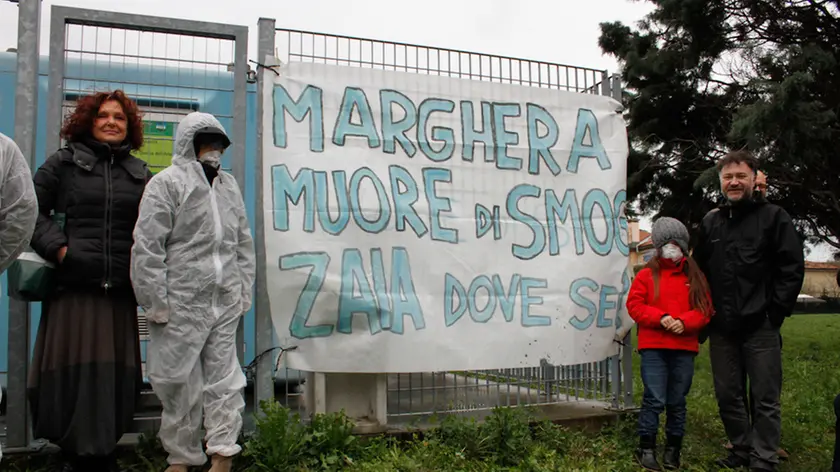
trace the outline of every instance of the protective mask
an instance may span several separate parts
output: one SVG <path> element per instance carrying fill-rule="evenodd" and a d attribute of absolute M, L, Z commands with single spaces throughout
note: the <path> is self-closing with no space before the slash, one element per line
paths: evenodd
<path fill-rule="evenodd" d="M 206 152 L 199 157 L 199 161 L 217 169 L 220 167 L 220 162 L 222 154 L 221 151 L 214 150 Z"/>
<path fill-rule="evenodd" d="M 684 256 L 682 251 L 676 244 L 669 243 L 662 247 L 661 252 L 661 256 L 666 259 L 676 262 L 680 261 Z"/>

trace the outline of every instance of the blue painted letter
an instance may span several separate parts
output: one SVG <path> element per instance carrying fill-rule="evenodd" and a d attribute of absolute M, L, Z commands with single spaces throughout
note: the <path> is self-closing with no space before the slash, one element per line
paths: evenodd
<path fill-rule="evenodd" d="M 405 231 L 406 223 L 410 226 L 418 238 L 422 238 L 428 231 L 428 229 L 413 207 L 419 198 L 419 195 L 417 183 L 413 177 L 407 170 L 400 166 L 396 165 L 390 165 L 389 171 L 391 190 L 394 206 L 396 230 L 401 232 Z"/>
<path fill-rule="evenodd" d="M 458 230 L 445 227 L 441 225 L 441 213 L 451 211 L 450 199 L 446 197 L 441 197 L 437 195 L 437 189 L 435 184 L 438 182 L 451 183 L 452 179 L 451 170 L 443 168 L 423 168 L 423 174 L 425 193 L 430 213 L 431 233 L 431 239 L 438 241 L 444 241 L 454 244 L 458 244 Z"/>
<path fill-rule="evenodd" d="M 445 325 L 449 327 L 459 320 L 465 313 L 468 305 L 466 291 L 462 284 L 452 275 L 446 272 L 445 279 L 444 304 Z M 457 295 L 458 303 L 457 309 L 453 304 L 453 295 Z"/>
<path fill-rule="evenodd" d="M 622 208 L 626 203 L 626 190 L 619 190 L 616 194 L 613 200 L 613 211 L 615 220 L 615 244 L 622 255 L 627 256 L 629 255 L 629 249 L 628 242 L 624 240 L 627 236 L 627 229 L 628 225 L 626 215 Z"/>
<path fill-rule="evenodd" d="M 548 287 L 547 279 L 536 279 L 528 277 L 523 277 L 520 286 L 521 310 L 521 323 L 523 327 L 531 327 L 550 326 L 552 319 L 548 316 L 542 316 L 532 315 L 530 312 L 531 305 L 543 306 L 543 298 L 540 296 L 530 296 L 530 289 L 543 289 Z"/>
<path fill-rule="evenodd" d="M 416 107 L 410 99 L 401 93 L 393 90 L 381 90 L 380 95 L 382 119 L 383 152 L 394 155 L 396 147 L 394 143 L 398 142 L 408 157 L 413 157 L 417 150 L 414 143 L 404 134 L 416 124 L 417 116 Z M 403 111 L 403 116 L 399 121 L 394 121 L 393 105 L 400 107 Z"/>
<path fill-rule="evenodd" d="M 596 327 L 601 328 L 609 327 L 613 325 L 613 320 L 606 317 L 606 311 L 614 309 L 618 306 L 616 302 L 610 298 L 617 296 L 619 293 L 616 287 L 608 285 L 603 285 L 600 292 L 599 305 Z"/>
<path fill-rule="evenodd" d="M 379 309 L 376 298 L 366 276 L 366 271 L 363 265 L 361 254 L 358 249 L 345 249 L 343 253 L 341 273 L 341 282 L 338 305 L 338 325 L 337 330 L 342 333 L 348 334 L 352 332 L 353 315 L 357 313 L 366 314 L 371 335 L 381 331 Z M 356 296 L 357 289 L 361 296 Z"/>
<path fill-rule="evenodd" d="M 507 293 L 499 275 L 498 274 L 493 276 L 493 281 L 496 292 L 496 296 L 498 299 L 502 309 L 504 318 L 507 322 L 511 322 L 514 315 L 514 304 L 517 294 L 520 290 L 521 274 L 513 274 L 511 277 L 510 284 Z"/>
<path fill-rule="evenodd" d="M 383 184 L 372 170 L 366 167 L 361 167 L 355 171 L 350 180 L 350 204 L 354 218 L 357 224 L 363 231 L 373 234 L 377 234 L 384 230 L 388 225 L 391 215 L 390 203 L 387 193 Z M 374 220 L 367 220 L 364 215 L 360 200 L 361 186 L 361 181 L 366 178 L 373 184 L 378 200 L 378 218 Z"/>
<path fill-rule="evenodd" d="M 551 173 L 556 177 L 561 172 L 561 168 L 551 153 L 551 149 L 557 142 L 559 134 L 559 129 L 555 120 L 547 110 L 540 106 L 532 103 L 527 103 L 527 109 L 528 135 L 530 153 L 529 156 L 529 168 L 528 172 L 533 175 L 539 175 L 539 171 L 540 159 L 544 160 Z M 539 132 L 539 123 L 545 126 L 547 130 L 546 134 L 541 136 Z"/>
<path fill-rule="evenodd" d="M 452 113 L 455 107 L 454 101 L 435 98 L 430 98 L 423 101 L 419 107 L 419 113 L 417 132 L 417 141 L 422 152 L 431 160 L 435 162 L 443 162 L 451 158 L 454 151 L 455 144 L 454 133 L 451 128 L 435 126 L 431 127 L 431 138 L 430 140 L 426 128 L 431 114 L 435 112 L 441 112 Z M 445 145 L 439 150 L 433 149 L 430 143 L 432 140 L 437 141 L 443 141 Z"/>
<path fill-rule="evenodd" d="M 285 88 L 281 85 L 276 85 L 273 92 L 274 106 L 273 124 L 274 132 L 274 145 L 281 148 L 287 148 L 287 137 L 285 112 L 288 111 L 291 117 L 297 122 L 302 122 L 310 112 L 310 151 L 315 152 L 323 152 L 324 146 L 323 101 L 323 93 L 321 89 L 308 84 L 297 101 L 293 100 Z"/>
<path fill-rule="evenodd" d="M 480 275 L 472 281 L 468 294 L 468 304 L 471 318 L 476 322 L 481 323 L 485 323 L 491 319 L 497 304 L 495 293 L 491 279 L 485 275 Z M 487 301 L 482 310 L 478 308 L 477 296 L 480 289 L 484 289 L 487 293 Z"/>
<path fill-rule="evenodd" d="M 519 137 L 517 133 L 510 132 L 506 130 L 506 126 L 505 117 L 520 117 L 520 108 L 519 104 L 494 103 L 493 107 L 494 113 L 494 119 L 496 166 L 499 169 L 516 170 L 522 170 L 522 159 L 517 157 L 512 157 L 507 154 L 508 146 L 519 144 Z"/>
<path fill-rule="evenodd" d="M 380 318 L 380 324 L 383 330 L 391 330 L 393 313 L 391 297 L 388 291 L 384 267 L 382 251 L 380 248 L 374 248 L 370 250 L 371 258 L 371 265 L 374 291 L 378 302 Z"/>
<path fill-rule="evenodd" d="M 582 203 L 583 223 L 586 238 L 590 246 L 596 254 L 603 256 L 608 255 L 611 251 L 615 234 L 613 213 L 609 198 L 603 190 L 595 188 L 589 191 L 585 196 Z M 596 205 L 601 208 L 606 229 L 606 236 L 604 241 L 599 240 L 595 232 L 593 220 L 593 210 Z"/>
<path fill-rule="evenodd" d="M 570 297 L 574 304 L 587 310 L 588 314 L 583 320 L 576 315 L 570 319 L 570 323 L 576 330 L 584 331 L 589 328 L 595 319 L 597 311 L 597 306 L 589 299 L 579 292 L 584 288 L 586 288 L 593 292 L 597 291 L 599 287 L 598 283 L 591 279 L 587 278 L 581 278 L 572 282 L 570 289 Z"/>
<path fill-rule="evenodd" d="M 393 247 L 392 256 L 391 290 L 394 295 L 393 306 L 393 322 L 390 331 L 397 334 L 404 334 L 403 319 L 406 314 L 412 318 L 415 330 L 421 330 L 425 328 L 424 315 L 414 287 L 408 251 L 402 247 Z"/>
<path fill-rule="evenodd" d="M 566 235 L 567 243 L 569 237 L 568 233 L 564 227 L 557 227 L 557 218 L 565 225 L 570 219 L 572 224 L 576 254 L 581 255 L 584 251 L 584 240 L 583 231 L 576 193 L 574 189 L 567 189 L 565 193 L 562 201 L 559 201 L 553 189 L 548 189 L 545 193 L 545 201 L 549 241 L 549 251 L 552 256 L 559 254 L 561 246 L 559 240 L 559 230 L 562 229 Z"/>
<path fill-rule="evenodd" d="M 289 328 L 291 335 L 298 339 L 302 339 L 331 336 L 334 326 L 328 324 L 312 326 L 307 326 L 307 322 L 317 297 L 322 287 L 330 261 L 329 255 L 325 252 L 316 252 L 312 253 L 299 253 L 282 256 L 279 260 L 279 267 L 281 271 L 311 268 L 302 292 L 299 296 Z"/>
<path fill-rule="evenodd" d="M 493 162 L 494 158 L 492 151 L 494 148 L 494 141 L 492 125 L 492 105 L 488 102 L 481 102 L 481 130 L 476 130 L 475 125 L 474 110 L 473 103 L 469 101 L 461 101 L 462 137 L 462 160 L 472 162 L 474 158 L 474 147 L 475 143 L 483 143 L 484 159 L 487 162 Z"/>
<path fill-rule="evenodd" d="M 379 147 L 380 143 L 370 105 L 363 90 L 356 87 L 346 87 L 344 96 L 334 130 L 333 142 L 339 146 L 345 146 L 345 141 L 347 136 L 358 136 L 367 138 L 369 148 L 375 148 Z M 353 110 L 358 110 L 360 124 L 353 123 Z"/>
<path fill-rule="evenodd" d="M 528 226 L 532 231 L 534 235 L 532 242 L 528 247 L 515 244 L 512 245 L 512 254 L 519 259 L 524 260 L 528 260 L 532 259 L 541 253 L 545 247 L 545 236 L 542 225 L 537 219 L 530 215 L 523 213 L 518 206 L 519 200 L 525 197 L 531 197 L 538 198 L 540 195 L 540 189 L 534 185 L 526 184 L 520 184 L 513 188 L 507 197 L 506 208 L 508 214 L 511 218 Z"/>
<path fill-rule="evenodd" d="M 289 231 L 289 209 L 286 201 L 291 201 L 294 205 L 298 205 L 302 197 L 305 197 L 303 210 L 304 218 L 303 228 L 305 232 L 314 233 L 315 188 L 312 170 L 307 168 L 300 169 L 297 175 L 292 179 L 289 170 L 285 164 L 272 166 L 273 219 L 275 231 Z"/>
<path fill-rule="evenodd" d="M 601 170 L 606 170 L 611 168 L 611 163 L 602 142 L 600 137 L 597 119 L 592 111 L 587 109 L 579 109 L 578 114 L 574 140 L 572 146 L 569 160 L 567 164 L 567 170 L 572 173 L 577 173 L 580 159 L 583 158 L 596 158 Z"/>
<path fill-rule="evenodd" d="M 340 235 L 346 227 L 349 221 L 350 217 L 347 189 L 347 184 L 346 173 L 340 169 L 332 172 L 333 181 L 336 199 L 335 204 L 337 215 L 334 221 L 330 214 L 329 203 L 329 188 L 327 176 L 327 172 L 323 171 L 314 171 L 314 177 L 316 192 L 316 203 L 320 225 L 325 232 L 331 235 Z"/>

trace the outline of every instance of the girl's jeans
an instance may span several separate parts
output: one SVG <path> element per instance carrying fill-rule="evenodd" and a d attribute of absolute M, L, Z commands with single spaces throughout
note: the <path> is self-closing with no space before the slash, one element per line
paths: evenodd
<path fill-rule="evenodd" d="M 696 353 L 687 351 L 663 349 L 645 349 L 641 351 L 641 375 L 644 386 L 642 405 L 638 420 L 638 436 L 656 436 L 659 424 L 659 416 L 663 411 L 667 411 L 666 428 L 666 435 L 671 436 L 683 437 L 685 431 L 686 411 L 686 397 L 691 387 L 694 371 L 694 361 Z"/>

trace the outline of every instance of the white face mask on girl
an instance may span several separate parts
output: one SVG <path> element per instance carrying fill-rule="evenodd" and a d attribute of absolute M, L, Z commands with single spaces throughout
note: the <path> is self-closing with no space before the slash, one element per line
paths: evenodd
<path fill-rule="evenodd" d="M 674 262 L 680 261 L 684 256 L 682 250 L 676 245 L 672 243 L 669 243 L 662 247 L 661 252 L 661 257 L 668 259 Z"/>
<path fill-rule="evenodd" d="M 207 164 L 214 168 L 218 169 L 220 166 L 220 162 L 222 154 L 221 151 L 216 150 L 212 150 L 204 153 L 199 157 L 199 161 L 203 163 Z"/>

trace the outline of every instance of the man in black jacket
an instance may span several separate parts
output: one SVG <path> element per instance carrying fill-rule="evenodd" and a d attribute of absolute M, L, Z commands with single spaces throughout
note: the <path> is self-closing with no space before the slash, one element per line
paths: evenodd
<path fill-rule="evenodd" d="M 709 327 L 710 352 L 716 395 L 722 421 L 733 448 L 728 457 L 717 462 L 719 466 L 733 468 L 749 466 L 753 471 L 773 471 L 778 463 L 777 451 L 780 439 L 780 395 L 782 380 L 780 328 L 785 318 L 791 314 L 804 279 L 804 259 L 802 242 L 788 214 L 781 208 L 768 202 L 760 195 L 754 195 L 757 160 L 747 152 L 740 151 L 727 154 L 717 165 L 725 203 L 704 216 L 697 245 L 693 254 L 709 281 L 715 312 Z M 755 403 L 753 419 L 747 406 L 747 393 L 744 387 L 744 376 L 748 377 Z"/>

